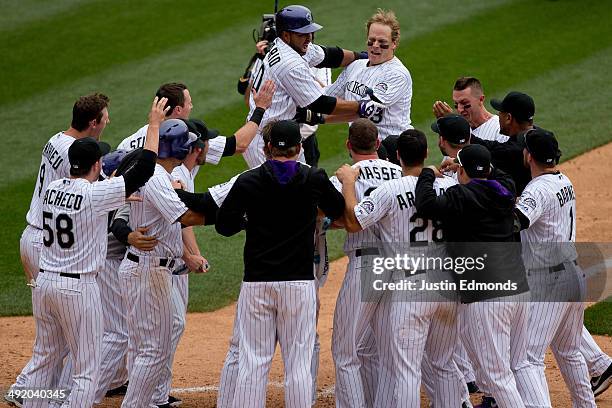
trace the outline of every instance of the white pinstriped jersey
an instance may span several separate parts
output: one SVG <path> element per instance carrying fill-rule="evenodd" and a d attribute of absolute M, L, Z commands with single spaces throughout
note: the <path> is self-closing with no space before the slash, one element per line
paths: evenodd
<path fill-rule="evenodd" d="M 366 160 L 360 161 L 352 166 L 354 168 L 359 165 L 360 171 L 359 176 L 355 184 L 356 197 L 359 201 L 368 196 L 380 186 L 384 182 L 390 180 L 402 178 L 402 171 L 401 167 L 382 159 L 376 159 L 374 160 Z M 366 245 L 378 242 L 380 238 L 377 224 L 374 224 L 369 227 L 355 233 L 347 233 L 343 250 L 347 254 L 351 251 L 362 248 Z M 329 179 L 338 191 L 342 192 L 342 185 L 335 175 Z"/>
<path fill-rule="evenodd" d="M 148 128 L 148 124 L 139 129 L 133 134 L 127 137 L 117 146 L 117 150 L 126 150 L 130 151 L 144 146 L 146 140 L 146 136 Z M 217 165 L 221 159 L 226 143 L 226 136 L 218 136 L 215 138 L 208 140 L 209 146 L 206 158 L 206 163 L 214 165 Z"/>
<path fill-rule="evenodd" d="M 40 261 L 40 268 L 45 271 L 87 274 L 96 273 L 103 265 L 107 249 L 107 235 L 108 213 L 118 208 L 125 203 L 125 185 L 123 177 L 117 177 L 93 183 L 81 178 L 75 179 L 64 178 L 50 183 L 44 194 L 42 213 L 44 222 L 44 245 L 41 252 Z"/>
<path fill-rule="evenodd" d="M 553 266 L 565 261 L 574 261 L 577 256 L 573 245 L 550 245 L 550 243 L 569 242 L 575 242 L 576 228 L 576 201 L 573 185 L 567 176 L 559 172 L 554 174 L 543 174 L 531 180 L 517 201 L 516 207 L 530 222 L 529 228 L 521 231 L 521 239 L 524 249 L 525 264 L 527 268 L 537 268 Z"/>
<path fill-rule="evenodd" d="M 156 164 L 154 174 L 139 191 L 138 195 L 142 197 L 143 202 L 131 202 L 130 227 L 134 230 L 140 227 L 150 227 L 148 235 L 155 235 L 160 243 L 151 251 L 141 251 L 133 247 L 129 250 L 137 255 L 179 258 L 183 253 L 181 226 L 177 221 L 188 209 L 179 198 L 171 184 L 173 178 L 160 164 Z"/>
<path fill-rule="evenodd" d="M 361 200 L 354 210 L 358 221 L 364 229 L 378 222 L 381 242 L 391 244 L 396 243 L 400 244 L 439 241 L 443 238 L 441 229 L 430 220 L 420 217 L 416 211 L 415 202 L 415 190 L 418 177 L 412 176 L 405 176 L 399 179 L 383 183 L 368 196 Z M 446 189 L 458 183 L 451 178 L 450 177 L 436 178 L 433 185 L 437 195 L 442 194 Z"/>
<path fill-rule="evenodd" d="M 493 115 L 492 117 L 478 127 L 471 130 L 472 134 L 484 140 L 493 140 L 502 143 L 506 142 L 508 140 L 508 136 L 500 134 L 500 130 L 499 119 L 498 115 Z"/>
<path fill-rule="evenodd" d="M 381 102 L 387 106 L 382 115 L 370 119 L 378 127 L 379 139 L 383 140 L 389 135 L 400 135 L 404 130 L 411 129 L 411 114 L 412 80 L 409 72 L 403 64 L 397 57 L 393 57 L 390 61 L 374 66 L 368 66 L 368 59 L 360 59 L 350 64 L 339 76 L 334 83 L 325 90 L 325 94 L 353 101 L 357 101 L 365 99 L 370 99 L 365 90 L 366 86 L 373 89 L 375 95 Z"/>
<path fill-rule="evenodd" d="M 315 78 L 323 88 L 331 84 L 332 76 L 331 69 L 327 68 L 321 68 L 311 67 L 310 70 L 313 74 Z M 315 133 L 318 127 L 317 125 L 312 126 L 305 124 L 300 124 L 300 132 L 303 140 Z"/>
<path fill-rule="evenodd" d="M 259 89 L 262 83 L 269 79 L 275 81 L 276 89 L 271 105 L 265 112 L 257 134 L 243 155 L 247 165 L 252 168 L 266 161 L 262 149 L 263 143 L 260 131 L 269 121 L 291 119 L 295 116 L 297 106 L 304 107 L 312 103 L 323 94 L 323 89 L 313 75 L 309 68 L 320 63 L 324 58 L 324 53 L 321 47 L 311 43 L 308 47 L 307 53 L 303 56 L 299 54 L 278 37 L 273 43 L 269 51 L 254 76 L 252 85 L 255 90 Z M 256 108 L 252 94 L 249 100 L 250 109 L 247 120 Z"/>
<path fill-rule="evenodd" d="M 195 190 L 195 178 L 199 172 L 200 166 L 196 165 L 191 171 L 183 164 L 174 168 L 171 174 L 173 178 L 180 180 L 185 184 L 185 191 L 193 193 Z"/>
<path fill-rule="evenodd" d="M 33 193 L 29 210 L 26 216 L 27 223 L 39 229 L 43 228 L 42 211 L 42 206 L 43 194 L 51 182 L 66 177 L 70 177 L 70 165 L 68 155 L 68 150 L 71 145 L 76 139 L 61 132 L 60 132 L 49 139 L 42 152 L 42 156 L 35 188 Z"/>

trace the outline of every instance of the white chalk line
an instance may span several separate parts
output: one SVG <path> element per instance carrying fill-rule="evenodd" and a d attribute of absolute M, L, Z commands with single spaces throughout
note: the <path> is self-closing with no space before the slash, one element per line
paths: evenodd
<path fill-rule="evenodd" d="M 208 386 L 191 387 L 183 388 L 176 388 L 172 389 L 171 393 L 182 394 L 199 393 L 218 392 L 220 386 L 213 385 Z M 335 387 L 334 385 L 323 388 L 323 389 L 317 393 L 317 398 L 323 398 L 333 396 Z M 281 389 L 284 388 L 284 384 L 276 381 L 272 381 L 268 383 L 269 387 Z"/>

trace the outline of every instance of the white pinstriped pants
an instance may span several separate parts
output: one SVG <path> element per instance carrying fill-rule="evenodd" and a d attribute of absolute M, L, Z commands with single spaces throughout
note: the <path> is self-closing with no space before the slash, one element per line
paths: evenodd
<path fill-rule="evenodd" d="M 457 339 L 457 301 L 446 299 L 433 291 L 405 292 L 394 292 L 390 315 L 392 338 L 391 345 L 395 377 L 394 397 L 391 407 L 420 407 L 421 376 L 425 373 L 429 374 L 433 380 L 433 391 L 430 396 L 433 407 L 460 407 L 464 397 L 464 389 L 463 380 L 453 360 L 453 356 Z M 409 279 L 416 282 L 419 288 L 425 275 L 421 275 Z M 427 370 L 421 371 L 425 359 Z"/>
<path fill-rule="evenodd" d="M 335 363 L 336 381 L 335 390 L 336 406 L 340 408 L 344 407 L 351 408 L 368 406 L 372 404 L 376 390 L 378 371 L 378 356 L 376 343 L 371 325 L 374 315 L 372 305 L 364 304 L 361 298 L 361 284 L 360 273 L 361 257 L 356 257 L 354 251 L 348 253 L 349 261 L 343 282 L 338 295 L 334 316 L 332 340 L 332 355 Z"/>
<path fill-rule="evenodd" d="M 73 365 L 73 371 L 71 393 L 63 407 L 85 408 L 93 406 L 99 375 L 103 325 L 102 311 L 99 289 L 93 274 L 81 275 L 80 279 L 62 277 L 57 274 L 46 272 L 37 276 L 37 287 L 33 289 L 33 308 L 36 324 L 37 336 L 32 359 L 33 367 L 26 385 L 29 388 L 39 388 L 48 389 L 54 387 L 55 376 L 63 361 L 65 344 L 68 345 Z M 25 400 L 24 407 L 47 407 L 47 400 Z"/>
<path fill-rule="evenodd" d="M 316 331 L 316 293 L 314 281 L 282 281 L 278 282 L 243 282 L 238 302 L 239 325 L 239 350 L 238 375 L 233 402 L 233 408 L 265 407 L 268 376 L 277 341 L 279 342 L 285 370 L 285 407 L 290 408 L 304 408 L 312 406 L 312 381 L 310 370 Z"/>
<path fill-rule="evenodd" d="M 169 393 L 171 388 L 172 378 L 172 368 L 175 355 L 180 339 L 184 332 L 186 320 L 186 312 L 188 296 L 188 274 L 183 275 L 172 275 L 172 286 L 171 299 L 173 306 L 172 326 L 171 347 L 170 353 L 165 363 L 161 380 L 155 390 L 153 397 L 154 404 L 159 405 L 165 404 L 168 400 Z"/>
<path fill-rule="evenodd" d="M 152 399 L 156 387 L 161 381 L 165 363 L 170 355 L 174 306 L 171 299 L 172 283 L 172 275 L 168 268 L 157 266 L 158 258 L 141 257 L 139 264 L 126 258 L 122 262 L 120 269 L 120 274 L 122 294 L 127 305 L 127 323 L 130 349 L 134 351 L 133 362 L 128 359 L 129 387 L 122 404 L 122 408 L 146 408 L 154 406 Z"/>
<path fill-rule="evenodd" d="M 585 292 L 583 272 L 571 262 L 565 262 L 563 271 L 551 272 L 547 268 L 528 270 L 528 282 L 534 293 L 533 298 L 539 300 L 531 303 L 527 352 L 529 365 L 517 373 L 517 379 L 526 389 L 524 397 L 527 407 L 550 407 L 551 403 L 545 373 L 544 358 L 546 350 L 550 345 L 564 380 L 570 392 L 573 407 L 587 408 L 596 407 L 593 394 L 590 386 L 587 366 L 584 357 L 580 352 L 583 333 L 584 305 L 581 300 Z M 576 301 L 561 302 L 563 298 Z M 546 302 L 547 298 L 556 301 Z"/>
<path fill-rule="evenodd" d="M 492 394 L 500 408 L 521 408 L 525 407 L 523 400 L 524 391 L 516 378 L 516 372 L 528 365 L 526 352 L 527 332 L 527 324 L 529 320 L 529 292 L 524 294 L 461 305 L 465 310 L 465 320 L 466 326 L 464 344 L 476 371 L 481 377 L 484 389 Z"/>

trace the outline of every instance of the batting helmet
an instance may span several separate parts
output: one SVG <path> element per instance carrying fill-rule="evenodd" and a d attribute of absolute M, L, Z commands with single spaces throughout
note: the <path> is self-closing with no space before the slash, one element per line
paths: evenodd
<path fill-rule="evenodd" d="M 116 170 L 123 159 L 129 151 L 127 150 L 116 150 L 107 154 L 102 157 L 102 171 L 106 177 L 110 177 L 115 170 Z"/>
<path fill-rule="evenodd" d="M 163 159 L 168 158 L 174 158 L 182 160 L 186 157 L 197 138 L 197 136 L 190 132 L 186 124 L 182 120 L 176 119 L 168 119 L 161 124 L 159 131 L 159 142 L 158 157 Z"/>
<path fill-rule="evenodd" d="M 322 26 L 313 22 L 312 13 L 308 8 L 300 5 L 293 5 L 285 7 L 276 13 L 276 26 L 278 32 L 285 31 L 289 31 L 303 34 L 316 32 L 322 28 Z"/>

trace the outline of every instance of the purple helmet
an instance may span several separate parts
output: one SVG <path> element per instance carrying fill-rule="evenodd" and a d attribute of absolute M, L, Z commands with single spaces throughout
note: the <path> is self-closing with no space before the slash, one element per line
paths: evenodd
<path fill-rule="evenodd" d="M 102 157 L 102 171 L 106 177 L 110 177 L 115 170 L 116 170 L 123 159 L 129 152 L 128 150 L 116 150 L 107 154 Z"/>
<path fill-rule="evenodd" d="M 173 157 L 182 160 L 186 157 L 197 138 L 197 136 L 190 132 L 185 122 L 179 119 L 167 119 L 160 125 L 159 134 L 159 146 L 158 157 L 163 159 Z"/>
<path fill-rule="evenodd" d="M 300 5 L 291 5 L 285 7 L 276 13 L 275 21 L 276 21 L 277 32 L 288 31 L 305 34 L 306 33 L 313 33 L 321 29 L 322 26 L 313 22 L 312 13 L 308 8 Z"/>

